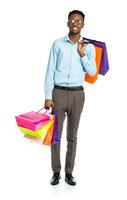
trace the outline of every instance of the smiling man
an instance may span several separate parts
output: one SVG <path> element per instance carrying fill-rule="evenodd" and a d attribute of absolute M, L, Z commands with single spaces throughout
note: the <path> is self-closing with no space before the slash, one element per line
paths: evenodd
<path fill-rule="evenodd" d="M 76 152 L 77 140 L 77 136 L 80 119 L 81 114 L 83 109 L 85 99 L 84 84 L 84 73 L 87 72 L 90 76 L 94 76 L 96 72 L 95 53 L 95 49 L 93 45 L 85 43 L 82 39 L 81 35 L 81 31 L 84 26 L 85 15 L 80 10 L 74 10 L 69 13 L 67 25 L 69 29 L 68 35 L 54 41 L 50 51 L 50 54 L 46 73 L 44 86 L 45 90 L 45 108 L 48 109 L 52 106 L 52 113 L 57 114 L 58 118 L 58 128 L 60 140 L 62 135 L 63 125 L 66 115 L 67 117 L 67 146 L 65 166 L 65 180 L 67 184 L 72 185 L 76 185 L 76 182 L 72 174 L 74 167 Z M 60 157 L 60 143 L 51 146 L 51 161 L 53 173 L 53 176 L 50 182 L 52 186 L 59 183 L 60 177 L 61 164 Z"/>

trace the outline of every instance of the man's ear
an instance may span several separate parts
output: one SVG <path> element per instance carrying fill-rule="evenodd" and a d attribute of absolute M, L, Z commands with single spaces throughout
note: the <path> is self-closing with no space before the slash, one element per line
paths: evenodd
<path fill-rule="evenodd" d="M 82 26 L 82 29 L 85 25 L 85 21 Z"/>
<path fill-rule="evenodd" d="M 69 23 L 67 21 L 67 25 L 69 28 Z"/>

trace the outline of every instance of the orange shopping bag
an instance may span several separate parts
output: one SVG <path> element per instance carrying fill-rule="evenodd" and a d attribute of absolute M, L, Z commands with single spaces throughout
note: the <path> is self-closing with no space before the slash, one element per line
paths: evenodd
<path fill-rule="evenodd" d="M 43 144 L 51 146 L 52 144 L 53 133 L 54 129 L 55 121 L 55 117 L 54 115 L 52 121 L 54 122 L 52 124 L 48 130 L 48 131 L 44 140 L 43 139 Z"/>
<path fill-rule="evenodd" d="M 97 70 L 96 74 L 93 76 L 91 76 L 86 73 L 84 78 L 85 80 L 86 81 L 90 83 L 93 83 L 97 80 L 100 66 L 102 54 L 102 48 L 94 45 L 95 46 L 95 50 L 96 56 L 95 58 Z"/>

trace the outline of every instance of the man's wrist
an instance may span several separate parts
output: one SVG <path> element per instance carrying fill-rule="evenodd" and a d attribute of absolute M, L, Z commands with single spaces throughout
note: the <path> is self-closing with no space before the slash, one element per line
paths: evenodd
<path fill-rule="evenodd" d="M 81 54 L 80 55 L 81 58 L 85 56 L 85 53 Z"/>

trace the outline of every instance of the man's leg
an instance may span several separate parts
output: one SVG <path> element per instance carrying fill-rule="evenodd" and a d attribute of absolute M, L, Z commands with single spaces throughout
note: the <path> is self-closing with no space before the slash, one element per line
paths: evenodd
<path fill-rule="evenodd" d="M 63 129 L 63 125 L 65 118 L 66 114 L 65 116 L 65 111 L 67 103 L 67 99 L 66 97 L 67 95 L 66 91 L 58 89 L 53 89 L 53 95 L 54 107 L 52 111 L 52 113 L 53 113 L 57 114 L 58 118 L 58 132 L 60 140 L 61 140 L 62 131 Z M 51 146 L 51 160 L 52 168 L 53 172 L 60 172 L 61 168 L 60 155 L 60 144 L 56 144 Z"/>
<path fill-rule="evenodd" d="M 78 129 L 81 113 L 83 109 L 85 99 L 85 95 L 84 90 L 82 91 L 69 91 L 68 94 L 68 103 L 67 120 L 67 147 L 66 158 L 65 169 L 65 173 L 69 174 L 73 174 L 72 173 L 74 166 L 75 159 L 76 153 L 77 139 L 77 135 Z"/>

